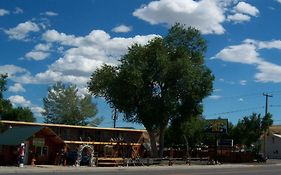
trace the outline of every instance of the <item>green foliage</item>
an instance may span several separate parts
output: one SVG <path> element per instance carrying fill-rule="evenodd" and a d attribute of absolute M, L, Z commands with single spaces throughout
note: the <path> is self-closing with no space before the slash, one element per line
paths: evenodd
<path fill-rule="evenodd" d="M 207 137 L 208 137 L 207 134 L 204 129 L 206 124 L 206 120 L 204 118 L 200 117 L 193 117 L 188 120 L 180 125 L 182 127 L 179 127 L 179 125 L 172 125 L 167 129 L 165 137 L 165 145 L 169 147 L 172 146 L 180 145 L 184 145 L 186 141 L 184 138 L 185 136 L 187 140 L 190 148 L 194 148 L 196 144 L 197 145 L 205 142 Z"/>
<path fill-rule="evenodd" d="M 2 120 L 21 121 L 31 122 L 35 122 L 36 120 L 33 115 L 32 111 L 28 108 L 24 108 L 20 107 L 14 108 L 9 100 L 3 98 L 3 94 L 7 89 L 6 87 L 8 75 L 6 74 L 0 74 L 0 117 Z"/>
<path fill-rule="evenodd" d="M 206 44 L 199 31 L 193 28 L 186 29 L 185 26 L 177 24 L 169 30 L 168 36 L 161 38 L 154 38 L 147 44 L 143 46 L 135 44 L 130 47 L 127 53 L 121 59 L 121 64 L 117 66 L 104 65 L 101 69 L 96 70 L 92 75 L 89 85 L 89 90 L 96 96 L 104 97 L 109 104 L 123 113 L 126 121 L 140 123 L 144 125 L 148 131 L 152 140 L 159 131 L 160 139 L 160 157 L 161 155 L 161 149 L 164 143 L 164 132 L 169 121 L 177 120 L 178 121 L 184 121 L 190 117 L 202 112 L 202 99 L 211 93 L 213 77 L 210 70 L 204 64 L 204 53 L 206 49 Z M 151 145 L 156 147 L 156 146 L 156 142 Z"/>
<path fill-rule="evenodd" d="M 79 97 L 77 93 L 77 89 L 75 85 L 70 85 L 68 86 L 60 82 L 58 82 L 48 89 L 48 95 L 43 100 L 44 110 L 45 111 L 41 114 L 45 116 L 45 123 L 56 123 L 60 124 L 79 125 L 92 125 L 96 126 L 101 122 L 100 118 L 95 117 L 97 112 L 96 105 L 93 103 L 90 95 L 85 95 L 85 97 Z"/>
<path fill-rule="evenodd" d="M 232 132 L 231 135 L 233 138 L 236 144 L 244 144 L 247 146 L 249 146 L 254 143 L 257 142 L 261 135 L 273 124 L 272 115 L 268 113 L 263 117 L 261 117 L 261 114 L 258 114 L 254 113 L 250 116 L 246 116 L 241 120 L 239 120 L 236 126 L 237 127 L 234 127 Z"/>
<path fill-rule="evenodd" d="M 3 98 L 3 92 L 7 90 L 6 88 L 7 80 L 8 75 L 6 74 L 0 74 L 0 100 L 4 99 Z"/>
<path fill-rule="evenodd" d="M 26 108 L 20 107 L 16 107 L 18 108 L 12 108 L 7 111 L 2 115 L 2 119 L 4 120 L 19 121 L 31 122 L 35 122 L 37 120 L 34 117 L 32 112 L 29 108 L 25 107 Z"/>

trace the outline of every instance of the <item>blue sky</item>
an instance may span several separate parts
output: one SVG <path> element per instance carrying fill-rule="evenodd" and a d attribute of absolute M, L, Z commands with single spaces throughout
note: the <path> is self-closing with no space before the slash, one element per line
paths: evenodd
<path fill-rule="evenodd" d="M 92 72 L 98 68 L 104 63 L 114 65 L 118 64 L 119 57 L 126 53 L 128 47 L 133 43 L 145 44 L 154 37 L 166 35 L 168 28 L 177 22 L 198 28 L 202 33 L 208 44 L 208 49 L 205 59 L 207 65 L 212 71 L 216 78 L 214 82 L 214 91 L 212 95 L 204 99 L 204 117 L 209 118 L 215 118 L 219 117 L 226 118 L 235 123 L 244 116 L 247 116 L 254 112 L 264 114 L 265 108 L 265 98 L 262 93 L 269 93 L 273 95 L 269 100 L 269 110 L 273 115 L 275 124 L 280 124 L 281 120 L 279 116 L 281 112 L 281 29 L 280 15 L 281 9 L 281 0 L 164 0 L 155 1 L 141 0 L 85 0 L 81 1 L 77 0 L 0 0 L 0 73 L 9 73 L 8 91 L 4 95 L 16 106 L 30 107 L 39 122 L 43 122 L 43 117 L 39 114 L 42 110 L 42 98 L 46 96 L 48 87 L 57 81 L 76 84 L 79 88 L 79 94 L 87 93 L 86 85 Z M 98 116 L 104 116 L 103 127 L 112 127 L 111 110 L 102 99 L 93 99 L 98 107 Z M 116 126 L 133 126 L 139 128 L 143 126 L 124 123 L 120 117 Z"/>

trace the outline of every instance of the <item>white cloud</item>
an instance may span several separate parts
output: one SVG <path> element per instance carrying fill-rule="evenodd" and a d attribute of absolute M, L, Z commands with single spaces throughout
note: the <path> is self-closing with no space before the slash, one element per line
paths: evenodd
<path fill-rule="evenodd" d="M 263 63 L 259 64 L 257 68 L 259 72 L 255 75 L 256 81 L 266 83 L 268 82 L 281 83 L 281 66 L 272 63 L 266 62 L 261 62 Z"/>
<path fill-rule="evenodd" d="M 28 100 L 23 97 L 24 96 L 14 95 L 16 96 L 11 96 L 8 98 L 14 106 L 28 107 L 33 112 L 34 116 L 39 117 L 37 116 L 42 116 L 41 113 L 42 111 L 43 113 L 44 109 L 38 106 L 31 103 L 32 102 Z"/>
<path fill-rule="evenodd" d="M 266 83 L 268 82 L 281 83 L 281 65 L 276 64 L 266 61 L 266 59 L 260 57 L 259 55 L 259 51 L 263 49 L 276 49 L 281 50 L 281 41 L 279 40 L 265 41 L 261 41 L 249 39 L 245 39 L 242 44 L 233 46 L 229 46 L 223 49 L 218 53 L 216 55 L 213 59 L 220 59 L 224 61 L 231 62 L 233 62 L 245 64 L 251 64 L 255 65 L 258 71 L 254 76 L 257 82 L 261 82 Z"/>
<path fill-rule="evenodd" d="M 34 105 L 30 107 L 31 111 L 33 112 L 34 116 L 38 117 L 42 116 L 42 112 L 45 110 L 43 108 L 35 105 Z"/>
<path fill-rule="evenodd" d="M 57 16 L 58 14 L 58 13 L 51 11 L 47 11 L 43 13 L 41 13 L 41 15 L 52 16 Z"/>
<path fill-rule="evenodd" d="M 37 24 L 30 21 L 26 21 L 26 22 L 18 24 L 16 27 L 8 29 L 3 31 L 8 35 L 10 39 L 22 40 L 26 40 L 28 36 L 31 32 L 38 32 L 40 29 L 38 25 Z"/>
<path fill-rule="evenodd" d="M 27 53 L 26 52 L 25 57 L 28 59 L 30 59 L 38 61 L 46 59 L 50 54 L 51 53 L 48 53 L 40 51 L 32 51 Z"/>
<path fill-rule="evenodd" d="M 243 102 L 245 100 L 243 98 L 239 98 L 238 101 Z"/>
<path fill-rule="evenodd" d="M 124 25 L 118 25 L 120 26 L 117 26 L 111 30 L 114 32 L 119 33 L 127 33 L 131 31 L 132 29 L 132 27 Z"/>
<path fill-rule="evenodd" d="M 246 80 L 240 80 L 240 83 L 239 81 L 240 85 L 244 86 L 248 83 L 247 82 Z"/>
<path fill-rule="evenodd" d="M 271 41 L 264 41 L 258 42 L 258 47 L 261 49 L 277 49 L 281 50 L 281 40 L 275 40 Z"/>
<path fill-rule="evenodd" d="M 42 38 L 48 42 L 55 42 L 60 43 L 64 45 L 77 46 L 81 43 L 82 38 L 76 37 L 73 35 L 67 35 L 64 33 L 60 33 L 55 30 L 47 30 L 42 36 Z"/>
<path fill-rule="evenodd" d="M 34 50 L 39 51 L 43 51 L 47 52 L 51 50 L 50 49 L 52 45 L 50 43 L 46 44 L 42 44 L 41 43 L 37 44 L 34 48 Z"/>
<path fill-rule="evenodd" d="M 227 18 L 228 21 L 234 21 L 234 23 L 240 23 L 250 21 L 251 17 L 247 15 L 239 13 L 237 13 L 233 15 L 229 15 Z"/>
<path fill-rule="evenodd" d="M 280 3 L 281 3 L 281 0 L 275 0 Z"/>
<path fill-rule="evenodd" d="M 9 87 L 8 91 L 13 92 L 25 92 L 26 91 L 23 86 L 19 83 L 15 83 L 14 85 Z"/>
<path fill-rule="evenodd" d="M 240 45 L 237 45 L 229 46 L 225 48 L 218 53 L 216 54 L 215 58 L 223 60 L 223 61 L 240 63 L 247 64 L 255 64 L 260 62 L 262 60 L 259 58 L 259 54 L 256 50 L 256 46 L 252 44 L 248 43 L 244 43 Z"/>
<path fill-rule="evenodd" d="M 15 14 L 20 14 L 24 13 L 23 9 L 22 9 L 18 7 L 17 6 L 13 12 Z"/>
<path fill-rule="evenodd" d="M 16 96 L 11 96 L 8 98 L 14 106 L 17 106 L 28 107 L 32 104 L 31 103 L 30 101 L 25 99 L 24 97 L 19 95 L 14 95 Z"/>
<path fill-rule="evenodd" d="M 4 9 L 0 9 L 0 16 L 8 15 L 10 12 L 9 11 Z"/>
<path fill-rule="evenodd" d="M 247 22 L 251 20 L 251 16 L 257 17 L 259 13 L 259 11 L 256 7 L 249 4 L 245 2 L 239 2 L 234 8 L 233 13 L 232 15 L 228 15 L 227 17 L 227 21 L 233 21 L 234 23 L 238 23 Z"/>
<path fill-rule="evenodd" d="M 222 1 L 214 0 L 203 0 L 199 1 L 191 0 L 161 0 L 159 1 L 153 1 L 146 5 L 141 7 L 133 12 L 133 15 L 154 25 L 157 24 L 164 24 L 173 25 L 177 22 L 198 28 L 205 34 L 223 34 L 225 30 L 222 24 L 225 20 L 224 11 L 225 13 L 225 8 L 220 6 L 222 3 Z"/>
<path fill-rule="evenodd" d="M 23 73 L 27 73 L 29 72 L 25 69 L 14 65 L 2 65 L 4 66 L 0 66 L 0 74 L 4 74 L 7 73 L 9 77 L 12 77 L 16 75 L 14 74 Z"/>
<path fill-rule="evenodd" d="M 33 50 L 25 54 L 25 58 L 29 60 L 31 59 L 32 60 L 38 61 L 46 59 L 50 54 L 49 52 L 51 48 L 52 44 L 48 43 L 46 44 L 42 44 L 40 43 L 36 45 Z"/>
<path fill-rule="evenodd" d="M 80 86 L 86 85 L 92 72 L 99 68 L 103 64 L 107 64 L 114 65 L 118 64 L 121 56 L 126 53 L 128 47 L 134 43 L 145 44 L 154 37 L 160 37 L 157 35 L 136 36 L 131 38 L 121 38 L 117 37 L 113 38 L 107 33 L 101 30 L 94 30 L 85 36 L 80 36 L 68 35 L 64 33 L 60 33 L 55 30 L 47 30 L 41 37 L 49 44 L 48 46 L 41 44 L 36 45 L 30 54 L 25 55 L 31 57 L 34 51 L 46 53 L 50 50 L 52 43 L 56 43 L 58 48 L 66 46 L 62 56 L 48 66 L 48 70 L 36 74 L 32 76 L 28 73 L 23 74 L 13 79 L 14 81 L 22 83 L 28 83 L 41 84 L 52 83 L 58 81 L 74 83 Z"/>
<path fill-rule="evenodd" d="M 239 13 L 247 14 L 252 16 L 256 16 L 254 17 L 258 16 L 259 12 L 259 11 L 256 7 L 249 4 L 245 2 L 239 2 L 235 8 L 234 9 Z"/>
<path fill-rule="evenodd" d="M 208 97 L 213 100 L 217 100 L 222 98 L 222 96 L 216 95 L 212 95 Z"/>

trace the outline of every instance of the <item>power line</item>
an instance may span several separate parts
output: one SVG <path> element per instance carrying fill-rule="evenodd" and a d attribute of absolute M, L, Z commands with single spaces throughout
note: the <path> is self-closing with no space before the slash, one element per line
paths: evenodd
<path fill-rule="evenodd" d="M 264 106 L 261 106 L 257 107 L 247 108 L 241 109 L 230 111 L 222 112 L 218 113 L 208 114 L 205 116 L 215 116 L 229 114 L 241 112 L 252 110 L 257 109 L 261 109 L 266 108 Z"/>

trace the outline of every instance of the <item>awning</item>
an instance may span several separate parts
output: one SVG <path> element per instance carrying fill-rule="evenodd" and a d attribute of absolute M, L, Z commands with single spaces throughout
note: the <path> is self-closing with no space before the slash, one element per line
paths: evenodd
<path fill-rule="evenodd" d="M 23 142 L 25 141 L 32 136 L 44 128 L 44 126 L 39 126 L 25 127 L 13 126 L 12 128 L 8 128 L 5 132 L 1 133 L 0 134 L 0 145 L 18 145 Z"/>

